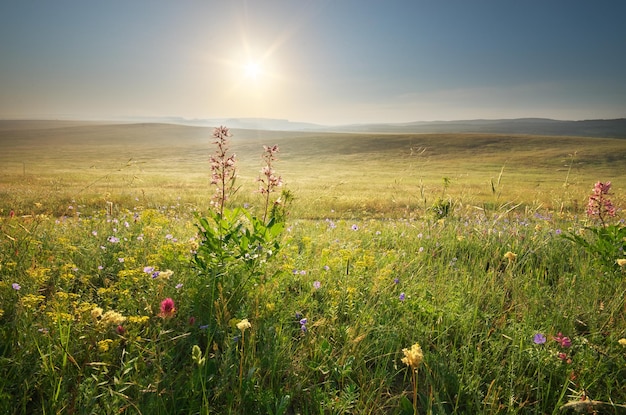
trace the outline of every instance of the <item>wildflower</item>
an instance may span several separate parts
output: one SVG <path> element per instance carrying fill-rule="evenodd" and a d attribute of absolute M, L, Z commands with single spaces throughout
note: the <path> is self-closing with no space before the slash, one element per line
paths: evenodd
<path fill-rule="evenodd" d="M 621 258 L 616 260 L 617 265 L 621 267 L 626 267 L 626 258 Z"/>
<path fill-rule="evenodd" d="M 178 289 L 179 289 L 183 287 L 183 285 L 184 284 L 180 283 L 176 285 L 175 288 Z"/>
<path fill-rule="evenodd" d="M 559 352 L 557 355 L 557 356 L 560 360 L 565 361 L 567 358 L 567 354 L 562 352 Z"/>
<path fill-rule="evenodd" d="M 120 239 L 114 236 L 109 236 L 107 239 L 108 242 L 113 243 L 119 243 L 120 241 Z"/>
<path fill-rule="evenodd" d="M 405 299 L 405 294 L 403 291 L 399 296 L 399 300 L 402 301 L 406 300 Z"/>
<path fill-rule="evenodd" d="M 541 333 L 536 333 L 533 338 L 533 342 L 536 344 L 542 344 L 546 343 L 546 336 Z"/>
<path fill-rule="evenodd" d="M 121 258 L 118 258 L 118 260 L 120 263 L 124 263 L 125 259 L 123 257 L 119 257 Z"/>
<path fill-rule="evenodd" d="M 564 337 L 560 331 L 554 338 L 554 339 L 561 347 L 565 348 L 569 348 L 571 345 L 571 340 L 567 337 L 565 335 Z"/>
<path fill-rule="evenodd" d="M 415 370 L 419 367 L 423 360 L 423 353 L 421 347 L 419 343 L 414 343 L 410 349 L 405 348 L 402 350 L 404 357 L 400 360 L 405 364 Z"/>
<path fill-rule="evenodd" d="M 121 335 L 120 336 L 124 334 L 125 333 L 125 329 L 122 325 L 118 325 L 116 329 L 117 334 Z"/>
<path fill-rule="evenodd" d="M 21 286 L 17 283 L 13 283 L 12 286 L 13 289 L 17 291 L 21 289 Z"/>
<path fill-rule="evenodd" d="M 353 224 L 351 228 L 353 231 L 357 231 L 359 229 L 357 225 L 355 224 Z"/>
<path fill-rule="evenodd" d="M 321 286 L 321 282 L 319 281 L 314 281 L 313 284 L 314 289 L 318 290 Z"/>
<path fill-rule="evenodd" d="M 303 318 L 301 319 L 300 319 L 299 323 L 302 325 L 306 325 L 308 322 L 307 318 Z"/>
<path fill-rule="evenodd" d="M 192 360 L 199 366 L 203 366 L 205 362 L 205 358 L 203 357 L 202 356 L 202 352 L 199 346 L 195 344 L 192 348 Z"/>
<path fill-rule="evenodd" d="M 155 267 L 147 266 L 143 268 L 143 272 L 149 274 L 150 274 L 154 272 L 154 268 Z"/>
<path fill-rule="evenodd" d="M 610 180 L 604 183 L 597 181 L 592 190 L 592 194 L 589 198 L 587 210 L 587 215 L 591 217 L 597 217 L 603 225 L 606 218 L 615 216 L 616 210 L 609 197 L 608 198 L 611 185 Z"/>
<path fill-rule="evenodd" d="M 125 321 L 126 321 L 126 317 L 119 313 L 113 310 L 109 310 L 102 315 L 99 324 L 105 326 L 119 325 Z M 93 315 L 93 309 L 92 311 L 92 317 Z"/>
<path fill-rule="evenodd" d="M 510 251 L 509 251 L 504 254 L 504 258 L 511 262 L 515 261 L 518 255 Z"/>
<path fill-rule="evenodd" d="M 160 312 L 159 316 L 163 318 L 167 318 L 173 316 L 176 310 L 174 301 L 173 299 L 168 297 L 168 298 L 164 299 L 160 304 Z"/>
<path fill-rule="evenodd" d="M 626 338 L 622 338 L 618 340 L 618 342 L 621 346 L 626 347 Z"/>
<path fill-rule="evenodd" d="M 113 340 L 109 339 L 103 339 L 105 340 L 98 341 L 97 346 L 98 346 L 98 350 L 103 353 L 108 351 Z"/>
<path fill-rule="evenodd" d="M 94 321 L 96 321 L 101 317 L 103 313 L 103 309 L 99 307 L 97 307 L 91 310 L 91 316 Z"/>
<path fill-rule="evenodd" d="M 236 325 L 239 330 L 243 332 L 247 329 L 251 328 L 251 325 L 247 318 L 246 318 L 242 320 Z"/>
<path fill-rule="evenodd" d="M 395 283 L 393 284 L 399 284 L 400 281 L 398 277 L 394 278 L 393 282 Z"/>

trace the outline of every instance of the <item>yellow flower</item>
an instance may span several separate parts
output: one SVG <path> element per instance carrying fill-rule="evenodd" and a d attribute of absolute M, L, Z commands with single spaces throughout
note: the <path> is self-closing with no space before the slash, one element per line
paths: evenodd
<path fill-rule="evenodd" d="M 238 329 L 244 332 L 246 329 L 251 328 L 251 325 L 247 318 L 242 320 L 236 325 Z"/>
<path fill-rule="evenodd" d="M 104 326 L 114 325 L 118 325 L 122 323 L 126 320 L 126 317 L 115 311 L 109 310 L 103 314 L 100 323 Z"/>
<path fill-rule="evenodd" d="M 617 259 L 616 262 L 620 267 L 626 267 L 626 258 L 619 258 L 621 259 Z"/>
<path fill-rule="evenodd" d="M 105 340 L 98 341 L 97 345 L 100 352 L 106 352 L 108 351 L 110 346 L 113 341 L 114 340 L 109 339 L 105 339 Z"/>
<path fill-rule="evenodd" d="M 509 262 L 515 261 L 518 255 L 510 251 L 509 251 L 504 254 L 504 258 L 508 259 Z"/>
<path fill-rule="evenodd" d="M 91 316 L 94 321 L 96 321 L 101 317 L 103 313 L 103 309 L 99 307 L 96 307 L 91 310 Z"/>
<path fill-rule="evenodd" d="M 626 338 L 622 338 L 618 340 L 618 343 L 623 346 L 626 347 Z"/>
<path fill-rule="evenodd" d="M 409 350 L 405 348 L 402 351 L 405 357 L 401 359 L 402 362 L 414 369 L 417 369 L 423 360 L 423 353 L 421 347 L 418 343 L 414 343 Z"/>

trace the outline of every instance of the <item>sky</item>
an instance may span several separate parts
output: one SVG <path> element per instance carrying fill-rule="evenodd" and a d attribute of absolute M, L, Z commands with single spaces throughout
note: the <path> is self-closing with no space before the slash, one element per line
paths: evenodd
<path fill-rule="evenodd" d="M 379 122 L 397 122 L 538 117 L 571 120 L 626 117 L 626 0 L 307 0 L 110 0 L 104 1 L 64 0 L 0 0 L 0 119 L 26 118 L 95 119 L 130 117 L 234 118 L 261 117 L 330 125 Z"/>

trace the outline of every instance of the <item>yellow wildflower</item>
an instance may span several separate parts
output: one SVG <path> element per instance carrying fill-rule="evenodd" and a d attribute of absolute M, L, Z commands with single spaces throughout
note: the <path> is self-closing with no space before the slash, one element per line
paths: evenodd
<path fill-rule="evenodd" d="M 109 310 L 103 314 L 99 323 L 105 326 L 114 325 L 118 325 L 122 323 L 126 320 L 126 317 L 115 311 Z"/>
<path fill-rule="evenodd" d="M 405 357 L 400 360 L 408 366 L 409 366 L 413 369 L 417 369 L 423 360 L 423 353 L 421 347 L 418 343 L 414 343 L 410 349 L 404 348 L 402 351 Z"/>
<path fill-rule="evenodd" d="M 105 340 L 98 341 L 97 345 L 100 352 L 106 352 L 108 351 L 110 346 L 113 341 L 112 339 L 103 339 Z"/>
<path fill-rule="evenodd" d="M 620 267 L 626 267 L 626 258 L 619 258 L 621 259 L 617 259 L 616 262 Z"/>
<path fill-rule="evenodd" d="M 509 251 L 504 254 L 504 258 L 505 258 L 510 262 L 512 262 L 516 260 L 517 256 L 518 255 L 510 251 Z"/>
<path fill-rule="evenodd" d="M 623 346 L 626 347 L 626 338 L 622 338 L 618 340 L 618 343 Z"/>
<path fill-rule="evenodd" d="M 45 300 L 45 296 L 39 295 L 28 294 L 21 298 L 19 302 L 24 308 L 28 309 L 36 307 Z"/>
<path fill-rule="evenodd" d="M 91 316 L 94 321 L 96 321 L 101 317 L 103 313 L 103 309 L 99 307 L 96 307 L 91 310 Z"/>
<path fill-rule="evenodd" d="M 139 324 L 143 324 L 148 322 L 149 321 L 149 317 L 147 316 L 131 316 L 127 318 L 129 323 Z"/>
<path fill-rule="evenodd" d="M 236 325 L 238 329 L 244 332 L 246 329 L 251 328 L 251 325 L 247 318 L 242 320 Z"/>

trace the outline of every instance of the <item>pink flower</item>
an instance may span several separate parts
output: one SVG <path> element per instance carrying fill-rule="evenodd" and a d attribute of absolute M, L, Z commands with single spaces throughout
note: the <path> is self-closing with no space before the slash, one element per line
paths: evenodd
<path fill-rule="evenodd" d="M 160 312 L 159 316 L 163 318 L 167 318 L 172 317 L 175 313 L 176 310 L 174 301 L 173 299 L 168 297 L 169 298 L 164 299 L 160 304 Z"/>
<path fill-rule="evenodd" d="M 569 348 L 571 345 L 571 340 L 567 337 L 565 335 L 564 337 L 560 331 L 554 338 L 555 341 L 560 344 L 561 347 L 565 348 Z"/>
<path fill-rule="evenodd" d="M 616 213 L 616 209 L 609 198 L 609 193 L 611 186 L 610 180 L 604 183 L 597 181 L 592 190 L 592 194 L 589 198 L 587 209 L 587 215 L 593 217 L 597 216 L 600 221 L 604 223 L 604 219 L 607 217 L 613 217 Z"/>

